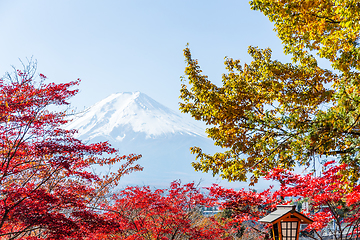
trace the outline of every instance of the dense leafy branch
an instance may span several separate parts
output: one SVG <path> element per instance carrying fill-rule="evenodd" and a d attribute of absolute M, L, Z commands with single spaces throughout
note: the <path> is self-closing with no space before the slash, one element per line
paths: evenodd
<path fill-rule="evenodd" d="M 225 58 L 225 66 L 228 72 L 222 76 L 222 86 L 215 86 L 202 72 L 197 60 L 192 58 L 189 47 L 184 50 L 187 65 L 180 93 L 180 110 L 208 124 L 207 135 L 226 151 L 210 155 L 202 152 L 201 148 L 197 147 L 192 148 L 192 153 L 196 154 L 197 162 L 193 163 L 194 168 L 199 171 L 212 172 L 232 181 L 236 180 L 247 181 L 247 173 L 252 173 L 251 182 L 255 183 L 259 177 L 264 175 L 274 167 L 292 169 L 298 165 L 309 166 L 313 156 L 325 158 L 330 155 L 348 164 L 348 173 L 353 175 L 353 182 L 359 178 L 359 163 L 357 154 L 359 149 L 360 84 L 359 71 L 359 48 L 356 42 L 359 38 L 360 26 L 359 22 L 354 20 L 360 18 L 359 8 L 354 1 L 337 1 L 329 0 L 307 1 L 295 0 L 289 1 L 255 0 L 250 2 L 251 8 L 262 12 L 275 24 L 275 30 L 284 44 L 285 53 L 293 55 L 293 63 L 283 63 L 271 59 L 271 49 L 260 49 L 250 46 L 248 52 L 253 59 L 252 63 L 240 65 L 240 60 Z M 332 62 L 333 69 L 329 70 L 319 67 L 313 53 Z"/>
<path fill-rule="evenodd" d="M 64 125 L 68 122 L 65 111 L 50 111 L 49 107 L 53 105 L 61 107 L 68 105 L 67 99 L 75 95 L 78 91 L 69 89 L 79 84 L 79 80 L 70 83 L 56 84 L 52 83 L 46 84 L 47 78 L 42 73 L 37 77 L 35 73 L 36 65 L 25 66 L 25 71 L 16 70 L 14 74 L 6 74 L 7 78 L 0 79 L 0 215 L 0 235 L 10 239 L 81 239 L 95 229 L 106 232 L 106 228 L 118 224 L 110 220 L 106 220 L 101 214 L 97 213 L 94 207 L 107 203 L 106 197 L 124 174 L 142 169 L 134 162 L 141 156 L 137 155 L 122 156 L 106 142 L 90 144 L 86 144 L 73 137 L 76 131 L 64 129 Z M 93 165 L 111 165 L 116 164 L 120 165 L 117 171 L 101 177 L 87 171 Z"/>

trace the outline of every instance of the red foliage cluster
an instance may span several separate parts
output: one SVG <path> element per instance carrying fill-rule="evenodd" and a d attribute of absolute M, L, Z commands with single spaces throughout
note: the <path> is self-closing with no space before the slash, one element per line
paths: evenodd
<path fill-rule="evenodd" d="M 110 234 L 106 234 L 108 238 L 115 239 L 177 239 L 230 239 L 226 234 L 226 229 L 217 222 L 214 217 L 209 217 L 205 218 L 201 213 L 201 208 L 213 206 L 216 202 L 216 199 L 208 197 L 201 193 L 197 187 L 192 183 L 182 185 L 177 181 L 173 181 L 169 189 L 158 189 L 153 191 L 148 187 L 128 187 L 114 196 L 115 203 L 106 209 L 107 211 L 106 216 L 111 219 L 119 223 L 119 228 Z"/>
<path fill-rule="evenodd" d="M 210 195 L 218 199 L 223 201 L 221 205 L 223 209 L 230 209 L 233 213 L 234 216 L 233 221 L 241 223 L 247 221 L 251 221 L 255 223 L 261 218 L 271 211 L 275 209 L 277 204 L 281 203 L 280 202 L 275 195 L 271 192 L 271 188 L 259 193 L 252 190 L 248 191 L 243 189 L 236 191 L 232 189 L 227 189 L 222 187 L 218 185 L 213 185 L 210 189 Z"/>
<path fill-rule="evenodd" d="M 336 165 L 331 161 L 323 167 L 328 168 L 318 177 L 314 177 L 312 173 L 304 175 L 297 174 L 283 169 L 273 169 L 265 178 L 271 180 L 279 181 L 281 185 L 280 189 L 275 191 L 268 189 L 262 192 L 258 193 L 254 191 L 247 191 L 243 189 L 239 191 L 235 191 L 231 189 L 225 189 L 216 185 L 210 188 L 211 195 L 216 198 L 222 199 L 222 208 L 231 210 L 233 215 L 233 222 L 242 223 L 249 221 L 256 223 L 258 219 L 269 213 L 279 204 L 286 204 L 292 201 L 303 200 L 307 201 L 310 207 L 309 209 L 305 209 L 304 213 L 314 220 L 313 224 L 309 225 L 306 230 L 309 231 L 314 230 L 321 239 L 321 230 L 328 226 L 331 221 L 334 221 L 339 239 L 344 239 L 355 231 L 360 227 L 360 186 L 352 182 L 343 175 L 342 171 L 346 169 L 346 164 Z M 260 232 L 263 228 L 257 223 L 257 228 Z M 288 197 L 294 200 L 284 201 Z"/>
<path fill-rule="evenodd" d="M 98 226 L 110 224 L 100 215 L 94 211 L 94 207 L 106 201 L 104 197 L 117 182 L 121 176 L 135 170 L 141 170 L 140 166 L 133 164 L 141 156 L 121 156 L 107 143 L 86 144 L 74 137 L 75 131 L 62 129 L 66 122 L 66 112 L 57 111 L 51 111 L 48 106 L 55 105 L 68 105 L 67 99 L 75 95 L 77 91 L 69 89 L 79 84 L 79 80 L 64 84 L 44 83 L 46 77 L 40 73 L 40 82 L 36 83 L 34 79 L 34 68 L 31 64 L 25 71 L 19 71 L 5 79 L 0 79 L 0 239 L 13 239 L 17 238 L 28 239 L 58 239 L 81 238 Z M 120 161 L 124 162 L 117 173 L 101 177 L 88 171 L 90 166 L 98 164 L 112 164 Z M 105 154 L 112 157 L 104 157 Z"/>
<path fill-rule="evenodd" d="M 352 183 L 342 172 L 347 168 L 347 164 L 336 165 L 331 161 L 323 167 L 327 168 L 320 177 L 314 177 L 310 174 L 304 175 L 294 174 L 290 172 L 279 169 L 274 169 L 266 178 L 276 180 L 281 180 L 282 184 L 280 189 L 273 194 L 278 196 L 299 198 L 308 200 L 310 207 L 308 215 L 314 220 L 314 223 L 308 226 L 308 230 L 320 231 L 328 225 L 332 221 L 334 221 L 340 236 L 351 234 L 354 230 L 360 227 L 360 186 L 356 183 Z"/>

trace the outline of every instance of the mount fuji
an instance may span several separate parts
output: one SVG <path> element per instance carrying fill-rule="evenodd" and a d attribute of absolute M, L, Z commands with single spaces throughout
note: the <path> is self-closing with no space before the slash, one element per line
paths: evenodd
<path fill-rule="evenodd" d="M 191 165 L 195 157 L 190 152 L 189 148 L 193 146 L 200 146 L 207 152 L 213 153 L 217 150 L 212 141 L 206 137 L 204 128 L 197 125 L 188 120 L 144 94 L 139 92 L 125 92 L 113 94 L 95 104 L 82 113 L 77 115 L 67 127 L 69 129 L 78 129 L 78 138 L 91 142 L 108 141 L 123 154 L 135 153 L 144 156 L 137 162 L 144 167 L 144 171 L 132 173 L 124 177 L 121 181 L 121 185 L 149 185 L 157 187 L 168 186 L 171 181 L 180 179 L 183 183 L 190 182 L 202 182 L 202 185 L 211 185 L 211 183 L 219 183 L 223 185 L 227 183 L 213 176 L 209 173 L 196 172 Z"/>
<path fill-rule="evenodd" d="M 145 94 L 138 92 L 126 92 L 113 94 L 97 103 L 78 116 L 68 127 L 78 129 L 82 138 L 94 138 L 100 136 L 107 136 L 109 139 L 121 142 L 126 139 L 129 140 L 129 133 L 133 138 L 134 133 L 143 134 L 146 139 L 151 138 L 155 139 L 165 135 L 174 134 L 180 134 L 194 136 L 205 137 L 204 130 L 190 123 L 170 109 L 157 102 Z"/>

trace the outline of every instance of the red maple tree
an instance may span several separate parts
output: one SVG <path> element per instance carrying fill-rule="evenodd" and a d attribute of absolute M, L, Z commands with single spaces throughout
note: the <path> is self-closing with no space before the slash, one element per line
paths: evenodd
<path fill-rule="evenodd" d="M 358 231 L 360 227 L 360 185 L 356 182 L 352 182 L 348 174 L 343 174 L 347 168 L 346 164 L 337 165 L 334 161 L 328 161 L 324 166 L 324 172 L 318 177 L 314 177 L 312 173 L 304 175 L 297 174 L 281 169 L 275 169 L 268 174 L 267 178 L 273 180 L 277 180 L 281 182 L 281 188 L 273 194 L 276 196 L 289 197 L 300 199 L 305 199 L 308 203 L 310 209 L 305 209 L 305 213 L 314 220 L 313 224 L 308 226 L 304 235 L 314 239 L 325 239 L 323 235 L 332 235 L 339 239 L 356 239 L 360 238 Z M 305 233 L 313 230 L 314 236 Z"/>
<path fill-rule="evenodd" d="M 265 190 L 261 192 L 258 192 L 254 190 L 245 190 L 244 188 L 239 190 L 229 189 L 215 184 L 209 188 L 211 197 L 218 199 L 222 211 L 226 212 L 228 216 L 227 227 L 231 232 L 237 232 L 243 229 L 241 233 L 238 237 L 243 237 L 240 239 L 260 239 L 266 235 L 268 226 L 264 226 L 258 223 L 258 220 L 263 217 L 276 208 L 276 205 L 280 204 L 281 202 L 274 193 L 271 188 Z M 250 235 L 253 235 L 253 238 L 246 238 Z"/>
<path fill-rule="evenodd" d="M 182 185 L 179 181 L 173 181 L 169 189 L 163 189 L 151 190 L 149 186 L 139 187 L 128 187 L 114 196 L 114 204 L 106 209 L 107 213 L 105 215 L 112 220 L 116 220 L 119 224 L 119 228 L 106 235 L 91 236 L 92 239 L 98 238 L 99 239 L 147 239 L 160 239 L 164 240 L 171 239 L 231 239 L 225 227 L 219 220 L 214 217 L 204 217 L 201 212 L 201 208 L 213 206 L 217 201 L 213 198 L 201 193 L 194 183 L 190 183 Z"/>
<path fill-rule="evenodd" d="M 107 201 L 105 197 L 124 174 L 141 169 L 139 165 L 134 164 L 140 155 L 122 156 L 106 142 L 91 144 L 86 144 L 74 137 L 75 130 L 67 130 L 62 127 L 67 123 L 65 111 L 51 111 L 50 106 L 59 107 L 70 104 L 66 101 L 79 91 L 70 89 L 79 84 L 80 80 L 62 84 L 46 83 L 47 79 L 44 74 L 36 75 L 36 64 L 31 63 L 22 70 L 16 70 L 15 74 L 7 74 L 0 82 L 0 239 L 81 239 L 94 229 L 106 229 L 115 223 L 104 218 L 94 209 Z M 96 165 L 110 165 L 123 161 L 118 171 L 101 177 L 89 171 L 90 167 Z"/>
<path fill-rule="evenodd" d="M 273 192 L 271 188 L 259 193 L 255 191 L 242 189 L 238 191 L 231 189 L 226 189 L 220 186 L 215 185 L 210 188 L 210 192 L 213 197 L 223 201 L 221 204 L 222 208 L 231 211 L 232 215 L 232 219 L 231 224 L 242 224 L 261 233 L 263 238 L 267 233 L 268 227 L 258 223 L 259 219 L 268 214 L 275 209 L 276 205 L 300 201 L 306 201 L 310 209 L 303 209 L 303 213 L 309 216 L 314 222 L 307 227 L 302 234 L 312 239 L 324 239 L 330 235 L 334 236 L 338 239 L 359 239 L 360 219 L 360 185 L 353 182 L 341 173 L 347 168 L 346 164 L 336 165 L 334 161 L 325 164 L 324 172 L 320 176 L 316 177 L 311 173 L 304 175 L 294 173 L 290 171 L 277 168 L 272 170 L 266 177 L 266 179 L 278 181 L 281 183 L 280 189 Z"/>

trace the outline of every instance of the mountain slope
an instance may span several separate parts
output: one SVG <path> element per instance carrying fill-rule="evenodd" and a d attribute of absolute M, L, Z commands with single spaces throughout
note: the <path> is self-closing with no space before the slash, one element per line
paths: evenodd
<path fill-rule="evenodd" d="M 180 116 L 173 111 L 157 102 L 146 95 L 139 92 L 132 93 L 119 93 L 113 94 L 97 103 L 84 112 L 79 115 L 66 127 L 70 129 L 79 129 L 78 138 L 92 142 L 103 141 L 109 141 L 114 147 L 119 149 L 121 154 L 126 154 L 135 153 L 144 156 L 138 161 L 145 169 L 141 172 L 136 172 L 124 177 L 122 181 L 122 185 L 150 185 L 158 187 L 167 186 L 171 181 L 179 179 L 184 182 L 196 181 L 195 182 L 203 181 L 203 184 L 209 185 L 214 182 L 220 183 L 219 179 L 212 177 L 211 174 L 196 172 L 191 165 L 195 158 L 189 151 L 190 147 L 195 146 L 200 146 L 207 152 L 215 152 L 215 148 L 212 141 L 207 138 L 204 133 L 205 129 L 199 127 Z"/>
<path fill-rule="evenodd" d="M 188 122 L 168 108 L 164 106 L 142 93 L 138 92 L 132 93 L 119 93 L 113 94 L 97 103 L 78 116 L 68 127 L 78 129 L 82 138 L 93 138 L 99 136 L 103 136 L 107 135 L 113 137 L 118 141 L 122 141 L 126 135 L 126 129 L 138 133 L 144 133 L 146 138 L 155 138 L 161 135 L 178 133 L 205 137 L 204 130 Z"/>

